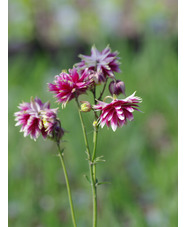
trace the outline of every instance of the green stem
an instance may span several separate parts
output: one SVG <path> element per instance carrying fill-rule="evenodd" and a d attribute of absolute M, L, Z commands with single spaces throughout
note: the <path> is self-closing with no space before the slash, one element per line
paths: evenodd
<path fill-rule="evenodd" d="M 98 99 L 99 100 L 101 101 L 102 99 L 103 94 L 105 90 L 107 84 L 108 78 L 107 78 L 102 90 L 102 91 Z"/>
<path fill-rule="evenodd" d="M 93 163 L 96 157 L 96 152 L 97 144 L 98 130 L 97 126 L 94 127 L 93 141 L 94 147 L 93 148 L 92 163 Z M 96 164 L 93 165 L 94 180 L 95 182 L 96 180 Z"/>
<path fill-rule="evenodd" d="M 96 227 L 97 225 L 97 190 L 96 181 L 94 179 L 94 170 L 95 164 L 93 165 L 91 165 L 91 173 L 90 171 L 91 179 L 92 192 L 93 206 L 93 227 Z"/>
<path fill-rule="evenodd" d="M 97 143 L 98 129 L 97 125 L 96 127 L 95 125 L 94 130 L 93 141 L 94 145 L 92 159 L 92 161 L 94 161 L 96 157 L 96 153 Z"/>
<path fill-rule="evenodd" d="M 90 161 L 91 160 L 91 156 L 89 147 L 87 135 L 86 130 L 82 116 L 80 108 L 80 105 L 77 98 L 76 97 L 77 106 L 78 104 L 78 109 L 79 117 L 81 122 L 83 133 L 85 143 L 87 155 L 88 155 L 88 160 Z"/>
<path fill-rule="evenodd" d="M 97 189 L 96 182 L 97 184 L 96 173 L 96 163 L 94 163 L 95 158 L 96 158 L 96 151 L 97 145 L 98 129 L 96 125 L 94 128 L 93 142 L 94 144 L 92 159 L 92 162 L 93 164 L 94 162 L 93 169 L 93 176 L 94 184 L 93 199 L 93 209 L 94 211 L 93 216 L 94 214 L 93 221 L 93 226 L 96 227 L 97 225 Z"/>
<path fill-rule="evenodd" d="M 86 148 L 87 156 L 88 154 L 89 167 L 91 183 L 92 190 L 93 206 L 93 227 L 97 227 L 97 193 L 96 186 L 95 165 L 94 161 L 95 159 L 96 152 L 97 136 L 97 131 L 96 134 L 94 137 L 94 143 L 93 158 L 91 158 L 91 155 L 88 143 L 88 140 L 85 126 L 81 112 L 79 103 L 77 97 L 76 99 L 76 103 L 77 101 L 79 115 L 82 127 L 84 138 Z"/>
<path fill-rule="evenodd" d="M 71 214 L 73 225 L 75 227 L 77 227 L 75 217 L 73 205 L 71 193 L 69 182 L 67 173 L 64 161 L 63 154 L 60 148 L 60 146 L 61 145 L 57 144 L 58 148 L 58 151 L 60 159 L 64 173 L 66 184 L 68 195 L 71 212 Z"/>

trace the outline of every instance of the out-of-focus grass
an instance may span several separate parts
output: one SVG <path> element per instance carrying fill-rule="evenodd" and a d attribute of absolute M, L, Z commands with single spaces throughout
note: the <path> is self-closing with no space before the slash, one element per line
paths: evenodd
<path fill-rule="evenodd" d="M 120 52 L 122 73 L 117 75 L 118 79 L 124 80 L 126 87 L 126 94 L 130 95 L 137 89 L 137 95 L 143 98 L 141 106 L 142 113 L 136 112 L 134 121 L 113 133 L 111 129 L 105 128 L 99 132 L 98 145 L 98 156 L 104 155 L 106 162 L 97 166 L 97 174 L 100 181 L 111 181 L 110 185 L 103 185 L 98 188 L 98 222 L 101 227 L 113 226 L 150 227 L 173 227 L 177 226 L 177 53 L 172 39 L 163 38 L 146 40 L 140 51 L 134 53 L 125 41 L 117 40 L 110 41 L 111 48 Z M 31 96 L 38 96 L 44 101 L 50 100 L 53 108 L 58 106 L 51 94 L 47 90 L 47 83 L 53 81 L 53 76 L 59 73 L 62 69 L 71 67 L 75 63 L 77 50 L 70 49 L 60 53 L 57 60 L 40 54 L 32 56 L 17 56 L 9 59 L 9 225 L 15 227 L 26 226 L 31 227 L 72 226 L 70 216 L 67 194 L 63 174 L 58 157 L 56 155 L 56 145 L 50 141 L 45 141 L 41 138 L 35 142 L 29 138 L 24 138 L 15 125 L 13 114 L 17 109 L 17 105 L 23 100 L 28 102 Z M 63 126 L 69 132 L 64 135 L 65 159 L 71 184 L 78 225 L 82 227 L 90 226 L 91 208 L 91 188 L 84 178 L 83 174 L 88 174 L 88 168 L 82 134 L 75 103 L 71 101 L 63 111 L 59 104 L 59 115 Z M 92 114 L 84 114 L 85 120 L 89 124 L 88 131 L 90 143 L 92 140 Z M 107 43 L 97 46 L 101 49 L 105 47 Z M 89 54 L 91 50 L 87 50 L 85 54 Z M 87 96 L 82 96 L 82 100 L 87 98 Z"/>

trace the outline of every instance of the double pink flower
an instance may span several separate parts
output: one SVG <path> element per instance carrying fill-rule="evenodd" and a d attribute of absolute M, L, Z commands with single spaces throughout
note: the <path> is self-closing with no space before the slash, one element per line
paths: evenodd
<path fill-rule="evenodd" d="M 87 68 L 82 74 L 79 74 L 75 68 L 71 69 L 69 69 L 69 73 L 63 72 L 55 77 L 56 79 L 54 82 L 54 84 L 50 83 L 48 84 L 49 88 L 49 91 L 52 91 L 55 95 L 56 93 L 55 97 L 57 98 L 58 102 L 63 104 L 63 106 L 65 106 L 67 102 L 74 98 L 79 96 L 81 94 L 86 93 L 87 89 L 92 85 L 92 81 L 89 77 L 89 72 Z"/>
<path fill-rule="evenodd" d="M 78 68 L 83 71 L 83 69 L 84 71 L 87 67 L 91 73 L 92 71 L 92 77 L 96 83 L 104 82 L 105 81 L 107 77 L 114 78 L 114 72 L 120 72 L 119 66 L 120 64 L 118 60 L 119 60 L 119 57 L 117 57 L 118 53 L 117 51 L 113 52 L 111 52 L 111 50 L 109 46 L 108 46 L 104 49 L 101 52 L 97 50 L 95 46 L 93 46 L 91 50 L 91 56 L 81 55 L 78 56 L 82 59 L 82 61 L 76 64 L 77 68 Z"/>
<path fill-rule="evenodd" d="M 109 127 L 111 126 L 112 130 L 115 131 L 116 131 L 117 127 L 120 127 L 127 123 L 127 120 L 131 121 L 132 119 L 133 121 L 133 111 L 135 110 L 139 111 L 140 110 L 136 107 L 140 107 L 137 104 L 141 102 L 141 98 L 135 96 L 135 91 L 132 95 L 124 99 L 112 99 L 114 100 L 110 103 L 106 103 L 98 100 L 98 104 L 93 106 L 94 109 L 98 111 L 101 111 L 101 114 L 99 118 L 99 123 L 102 128 L 103 128 L 105 124 Z"/>
<path fill-rule="evenodd" d="M 57 109 L 51 109 L 50 106 L 49 102 L 43 103 L 40 99 L 36 97 L 34 100 L 32 97 L 30 103 L 26 102 L 21 103 L 18 107 L 21 110 L 14 114 L 16 118 L 14 119 L 17 121 L 16 126 L 22 125 L 20 132 L 24 132 L 25 137 L 29 135 L 32 139 L 36 140 L 39 136 L 41 133 L 44 139 L 48 136 L 54 138 L 59 139 L 63 136 L 64 132 L 60 125 L 59 119 L 58 121 L 57 118 Z"/>

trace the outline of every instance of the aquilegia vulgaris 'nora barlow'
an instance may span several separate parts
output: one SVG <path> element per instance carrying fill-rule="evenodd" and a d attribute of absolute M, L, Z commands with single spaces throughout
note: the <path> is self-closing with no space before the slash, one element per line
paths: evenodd
<path fill-rule="evenodd" d="M 81 62 L 76 64 L 77 67 L 82 70 L 88 68 L 91 73 L 92 71 L 92 74 L 93 78 L 96 83 L 104 82 L 106 80 L 107 76 L 111 78 L 114 78 L 114 72 L 120 72 L 119 65 L 120 64 L 118 60 L 119 58 L 117 57 L 118 53 L 117 51 L 113 52 L 111 52 L 111 50 L 108 45 L 103 51 L 99 52 L 96 48 L 94 45 L 91 50 L 91 56 L 81 55 L 78 56 L 83 60 Z"/>
<path fill-rule="evenodd" d="M 140 107 L 136 104 L 141 102 L 141 98 L 135 96 L 135 91 L 132 95 L 124 99 L 112 99 L 114 100 L 110 103 L 106 103 L 101 101 L 98 101 L 98 104 L 93 106 L 94 109 L 96 110 L 100 110 L 101 112 L 100 118 L 99 121 L 101 127 L 103 128 L 105 124 L 113 129 L 113 131 L 116 131 L 117 127 L 120 127 L 127 123 L 127 118 L 129 121 L 133 120 L 133 116 L 132 112 L 135 110 L 138 110 L 137 107 Z"/>
<path fill-rule="evenodd" d="M 133 114 L 134 110 L 140 111 L 138 109 L 141 98 L 135 96 L 135 92 L 126 98 L 120 99 L 116 96 L 121 95 L 125 96 L 125 86 L 124 82 L 115 77 L 115 72 L 120 72 L 118 52 L 111 52 L 111 50 L 108 46 L 100 52 L 93 46 L 91 50 L 91 56 L 80 55 L 81 61 L 80 63 L 76 63 L 73 68 L 62 72 L 56 76 L 54 82 L 48 84 L 49 89 L 56 97 L 58 103 L 62 103 L 62 107 L 66 107 L 69 101 L 74 99 L 77 104 L 78 111 L 82 127 L 85 144 L 88 163 L 89 164 L 90 178 L 86 178 L 90 184 L 92 189 L 93 207 L 93 227 L 97 227 L 97 187 L 105 182 L 97 180 L 96 171 L 97 164 L 103 160 L 101 154 L 97 155 L 97 143 L 98 131 L 106 125 L 114 131 L 119 127 L 123 126 L 134 118 Z M 60 159 L 64 172 L 69 201 L 73 227 L 77 227 L 74 209 L 72 199 L 69 181 L 63 157 L 64 151 L 60 146 L 60 142 L 63 135 L 64 131 L 61 127 L 60 121 L 57 117 L 57 109 L 51 109 L 49 103 L 43 103 L 37 96 L 34 100 L 32 97 L 30 102 L 24 102 L 19 105 L 19 111 L 15 113 L 16 126 L 21 125 L 21 131 L 24 132 L 24 136 L 29 136 L 35 140 L 39 137 L 40 133 L 44 138 L 50 138 L 56 142 Z M 85 124 L 82 115 L 87 114 L 92 111 L 94 113 L 90 116 L 95 116 L 92 120 L 93 132 L 93 143 L 90 147 Z M 79 99 L 82 94 L 90 94 L 93 99 L 86 99 L 84 95 L 83 101 Z M 74 120 L 74 111 L 69 112 L 69 119 Z M 110 92 L 111 96 L 104 97 L 104 91 Z M 104 100 L 111 98 L 112 102 L 108 103 Z M 110 79 L 110 85 L 106 84 Z M 99 83 L 99 91 L 97 88 Z M 93 148 L 92 152 L 89 148 Z"/>
<path fill-rule="evenodd" d="M 62 103 L 64 107 L 67 103 L 67 102 L 74 98 L 79 96 L 81 94 L 85 93 L 92 83 L 92 81 L 89 77 L 89 73 L 88 69 L 84 70 L 84 71 L 81 76 L 74 67 L 73 69 L 69 69 L 69 75 L 67 72 L 63 72 L 59 75 L 56 76 L 56 81 L 55 79 L 54 84 L 50 83 L 48 84 L 49 88 L 49 91 L 51 91 L 55 93 L 56 94 L 55 97 L 57 98 L 58 102 Z"/>
<path fill-rule="evenodd" d="M 63 135 L 64 133 L 63 129 L 60 127 L 60 123 L 58 119 L 57 118 L 57 109 L 51 109 L 50 106 L 49 102 L 43 103 L 37 96 L 34 100 L 32 96 L 31 99 L 30 103 L 26 102 L 21 103 L 18 107 L 21 110 L 14 114 L 16 118 L 14 119 L 17 121 L 16 126 L 21 125 L 22 125 L 21 130 L 19 131 L 24 132 L 25 137 L 29 135 L 32 139 L 36 140 L 39 136 L 41 133 L 44 139 L 48 136 L 52 138 L 55 137 L 59 140 Z"/>

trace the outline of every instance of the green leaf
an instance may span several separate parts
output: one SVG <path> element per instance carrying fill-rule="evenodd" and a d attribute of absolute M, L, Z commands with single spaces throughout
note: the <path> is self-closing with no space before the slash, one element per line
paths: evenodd
<path fill-rule="evenodd" d="M 111 182 L 100 182 L 96 183 L 96 185 L 109 184 L 111 184 Z"/>
<path fill-rule="evenodd" d="M 84 175 L 84 176 L 89 183 L 91 184 L 90 178 L 86 175 Z"/>

